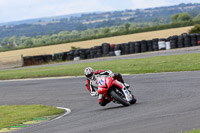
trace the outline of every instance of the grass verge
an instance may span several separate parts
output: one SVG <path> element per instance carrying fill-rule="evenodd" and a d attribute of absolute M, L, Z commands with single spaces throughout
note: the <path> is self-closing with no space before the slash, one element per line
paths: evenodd
<path fill-rule="evenodd" d="M 0 129 L 3 128 L 4 128 L 17 125 L 27 121 L 33 120 L 33 118 L 38 117 L 48 116 L 55 115 L 59 115 L 65 112 L 61 109 L 58 109 L 55 107 L 46 106 L 42 105 L 13 105 L 9 106 L 5 105 L 4 106 L 0 106 L 0 116 L 1 120 L 0 125 Z"/>
<path fill-rule="evenodd" d="M 31 78 L 40 77 L 61 76 L 78 76 L 83 75 L 83 71 L 85 67 L 90 66 L 94 68 L 95 69 L 109 69 L 113 71 L 114 72 L 118 72 L 122 74 L 135 74 L 152 73 L 165 72 L 186 71 L 191 71 L 200 70 L 200 53 L 197 53 L 193 54 L 187 54 L 177 55 L 165 56 L 151 57 L 139 59 L 132 59 L 120 60 L 106 61 L 86 63 L 77 64 L 62 66 L 45 67 L 39 68 L 26 69 L 1 71 L 0 74 L 0 78 L 1 80 L 12 79 Z"/>
<path fill-rule="evenodd" d="M 200 129 L 196 129 L 198 130 L 187 131 L 184 133 L 200 133 Z"/>

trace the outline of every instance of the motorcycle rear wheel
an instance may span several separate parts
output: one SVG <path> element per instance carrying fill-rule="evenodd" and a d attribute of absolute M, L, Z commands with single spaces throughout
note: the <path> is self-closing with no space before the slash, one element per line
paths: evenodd
<path fill-rule="evenodd" d="M 123 99 L 116 91 L 112 90 L 110 93 L 113 98 L 120 103 L 125 106 L 129 106 L 130 104 L 130 103 Z"/>

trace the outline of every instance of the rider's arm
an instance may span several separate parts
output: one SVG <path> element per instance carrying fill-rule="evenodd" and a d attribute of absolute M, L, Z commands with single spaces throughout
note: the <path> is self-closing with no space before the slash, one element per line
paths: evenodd
<path fill-rule="evenodd" d="M 91 85 L 89 80 L 86 80 L 86 84 L 85 85 L 88 90 L 89 91 L 91 96 L 97 96 L 98 94 L 97 90 L 96 92 L 95 90 L 92 85 Z"/>
<path fill-rule="evenodd" d="M 105 75 L 113 76 L 115 74 L 110 70 L 97 70 L 93 73 L 96 75 L 96 74 Z"/>

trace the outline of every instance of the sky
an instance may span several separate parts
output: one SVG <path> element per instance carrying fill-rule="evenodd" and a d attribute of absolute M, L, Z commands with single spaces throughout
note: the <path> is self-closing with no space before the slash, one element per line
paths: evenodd
<path fill-rule="evenodd" d="M 140 9 L 156 7 L 163 6 L 176 5 L 182 3 L 200 3 L 200 0 L 0 0 L 0 23 L 29 19 L 36 18 L 55 16 L 72 14 L 77 13 L 84 13 L 100 11 L 113 11 L 118 10 L 133 9 Z"/>

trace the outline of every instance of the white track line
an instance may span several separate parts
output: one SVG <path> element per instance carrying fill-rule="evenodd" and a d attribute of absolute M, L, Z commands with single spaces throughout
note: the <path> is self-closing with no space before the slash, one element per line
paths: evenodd
<path fill-rule="evenodd" d="M 59 109 L 64 109 L 65 111 L 65 113 L 61 115 L 58 117 L 57 117 L 51 121 L 57 120 L 71 113 L 71 110 L 68 108 L 60 107 L 56 107 Z"/>

